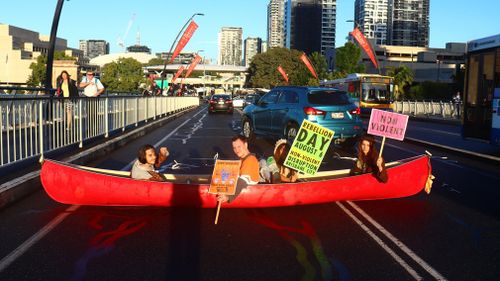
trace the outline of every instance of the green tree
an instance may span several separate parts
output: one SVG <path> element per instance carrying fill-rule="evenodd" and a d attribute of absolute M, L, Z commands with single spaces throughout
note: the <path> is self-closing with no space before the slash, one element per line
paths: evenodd
<path fill-rule="evenodd" d="M 37 57 L 37 61 L 30 64 L 30 68 L 32 71 L 26 83 L 30 86 L 40 86 L 45 80 L 46 75 L 46 71 L 47 55 L 41 55 Z M 54 60 L 76 60 L 76 57 L 67 56 L 64 51 L 54 51 Z"/>
<path fill-rule="evenodd" d="M 137 92 L 141 83 L 146 83 L 146 79 L 143 74 L 142 69 L 142 64 L 136 60 L 132 58 L 120 58 L 115 62 L 109 63 L 105 65 L 102 69 L 102 81 L 106 86 L 107 89 L 112 91 L 129 92 Z"/>
<path fill-rule="evenodd" d="M 250 64 L 248 86 L 253 87 L 272 88 L 281 85 L 286 85 L 286 82 L 278 71 L 277 69 L 280 64 L 288 75 L 290 85 L 317 85 L 318 81 L 311 76 L 311 74 L 304 64 L 300 59 L 302 52 L 297 50 L 282 48 L 270 48 L 267 52 L 255 55 Z M 319 54 L 313 54 L 310 59 L 320 77 L 326 73 L 326 60 Z"/>
<path fill-rule="evenodd" d="M 390 76 L 394 77 L 394 84 L 398 87 L 395 91 L 396 99 L 402 99 L 407 98 L 405 95 L 407 91 L 413 82 L 414 77 L 414 73 L 413 72 L 409 67 L 405 65 L 401 65 L 401 66 L 394 68 L 390 69 L 387 71 L 387 75 Z"/>
<path fill-rule="evenodd" d="M 336 69 L 335 73 L 332 78 L 341 78 L 346 76 L 352 73 L 363 73 L 365 70 L 365 66 L 361 62 L 361 50 L 358 46 L 351 42 L 346 42 L 344 46 L 337 49 L 336 54 Z"/>

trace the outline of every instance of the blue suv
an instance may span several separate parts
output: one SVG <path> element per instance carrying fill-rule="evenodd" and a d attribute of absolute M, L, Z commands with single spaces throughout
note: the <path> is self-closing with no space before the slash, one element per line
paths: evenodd
<path fill-rule="evenodd" d="M 353 103 L 345 92 L 330 88 L 305 87 L 293 86 L 281 86 L 273 89 L 261 98 L 255 104 L 245 107 L 242 118 L 242 126 L 243 134 L 248 138 L 253 138 L 255 134 L 266 136 L 283 137 L 293 141 L 301 124 L 304 119 L 318 124 L 334 131 L 334 142 L 350 146 L 355 144 L 358 138 L 363 132 L 362 122 L 360 116 L 360 108 Z"/>

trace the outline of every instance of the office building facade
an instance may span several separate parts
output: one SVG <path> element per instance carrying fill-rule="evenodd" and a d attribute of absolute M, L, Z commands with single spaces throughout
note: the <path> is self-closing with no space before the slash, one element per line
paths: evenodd
<path fill-rule="evenodd" d="M 287 48 L 295 49 L 303 51 L 308 54 L 315 52 L 319 52 L 325 55 L 331 50 L 335 48 L 336 12 L 336 0 L 288 0 L 285 4 L 285 44 Z"/>
<path fill-rule="evenodd" d="M 30 65 L 37 62 L 38 56 L 48 54 L 49 48 L 50 36 L 40 34 L 37 32 L 6 24 L 0 24 L 0 85 L 25 85 L 32 72 Z M 66 56 L 76 57 L 76 61 L 54 61 L 53 74 L 53 81 L 58 76 L 63 69 L 67 70 L 76 80 L 79 69 L 79 65 L 83 62 L 83 54 L 80 50 L 68 47 L 66 39 L 56 38 L 55 47 L 55 51 L 64 51 Z M 59 68 L 58 65 L 64 65 L 64 68 Z"/>
<path fill-rule="evenodd" d="M 269 48 L 276 47 L 285 47 L 285 0 L 271 0 L 268 5 L 268 13 L 267 40 Z"/>
<path fill-rule="evenodd" d="M 362 31 L 366 38 L 371 39 L 375 43 L 379 45 L 387 45 L 388 13 L 388 0 L 356 0 L 355 3 L 355 18 L 354 16 L 355 23 L 359 24 L 360 31 Z"/>
<path fill-rule="evenodd" d="M 388 0 L 388 45 L 428 47 L 429 45 L 429 4 L 430 0 Z"/>
<path fill-rule="evenodd" d="M 110 49 L 109 44 L 109 43 L 104 40 L 80 40 L 79 43 L 79 49 L 84 52 L 83 53 L 85 57 L 90 59 L 94 58 L 98 56 L 109 54 Z"/>
<path fill-rule="evenodd" d="M 223 27 L 219 35 L 218 45 L 219 43 L 218 64 L 220 65 L 228 65 L 241 66 L 242 62 L 242 34 L 243 32 L 241 27 Z"/>
<path fill-rule="evenodd" d="M 244 44 L 244 66 L 249 66 L 252 59 L 255 55 L 261 53 L 262 51 L 262 47 L 261 49 L 262 43 L 262 39 L 258 37 L 254 38 L 249 37 L 245 39 Z"/>

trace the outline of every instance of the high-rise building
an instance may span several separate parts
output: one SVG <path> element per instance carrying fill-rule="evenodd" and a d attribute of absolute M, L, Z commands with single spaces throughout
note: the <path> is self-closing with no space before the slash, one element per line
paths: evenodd
<path fill-rule="evenodd" d="M 244 42 L 244 65 L 246 66 L 250 65 L 251 59 L 257 54 L 262 52 L 262 48 L 261 47 L 262 43 L 262 39 L 258 37 L 254 38 L 248 37 Z"/>
<path fill-rule="evenodd" d="M 388 45 L 429 47 L 429 4 L 430 0 L 388 0 Z"/>
<path fill-rule="evenodd" d="M 242 63 L 242 27 L 223 27 L 219 35 L 219 46 L 218 65 L 231 65 L 240 66 Z"/>
<path fill-rule="evenodd" d="M 336 11 L 336 0 L 288 0 L 285 4 L 285 43 L 287 48 L 296 49 L 306 52 L 308 54 L 315 52 L 320 52 L 325 55 L 331 49 L 335 49 Z"/>
<path fill-rule="evenodd" d="M 361 31 L 362 31 L 366 38 L 371 39 L 378 45 L 387 45 L 387 36 L 388 4 L 388 0 L 355 0 L 355 14 L 354 21 L 358 24 Z"/>
<path fill-rule="evenodd" d="M 268 48 L 268 46 L 269 46 L 267 41 L 262 41 L 261 46 L 261 53 L 263 53 L 267 52 Z"/>
<path fill-rule="evenodd" d="M 109 54 L 109 43 L 104 40 L 80 40 L 79 43 L 79 49 L 83 51 L 85 57 L 90 58 L 94 58 L 101 55 Z"/>
<path fill-rule="evenodd" d="M 285 47 L 285 0 L 270 0 L 268 7 L 268 17 L 267 28 L 268 26 L 267 35 L 267 43 L 270 48 L 275 47 Z"/>

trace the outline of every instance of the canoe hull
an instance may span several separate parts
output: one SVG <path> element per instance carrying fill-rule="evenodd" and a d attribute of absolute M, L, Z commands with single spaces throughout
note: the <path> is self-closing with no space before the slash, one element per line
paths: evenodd
<path fill-rule="evenodd" d="M 106 206 L 177 206 L 207 208 L 212 208 L 216 206 L 217 202 L 214 194 L 208 194 L 209 184 L 189 184 L 166 182 L 158 182 L 137 180 L 85 170 L 74 166 L 51 160 L 47 160 L 43 163 L 40 176 L 42 184 L 48 195 L 57 202 L 68 204 Z M 227 208 L 253 208 L 289 206 L 324 203 L 347 200 L 373 200 L 405 197 L 413 195 L 421 191 L 424 187 L 431 170 L 430 161 L 428 157 L 424 155 L 409 160 L 387 170 L 389 178 L 388 183 L 380 183 L 370 174 L 324 180 L 282 184 L 260 184 L 248 187 L 230 204 L 222 204 Z"/>

